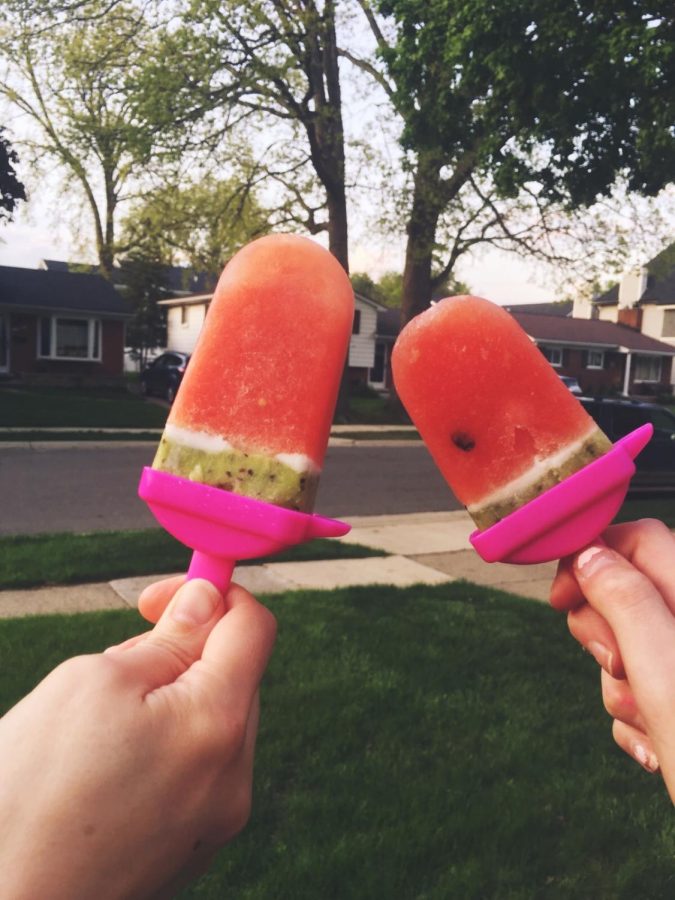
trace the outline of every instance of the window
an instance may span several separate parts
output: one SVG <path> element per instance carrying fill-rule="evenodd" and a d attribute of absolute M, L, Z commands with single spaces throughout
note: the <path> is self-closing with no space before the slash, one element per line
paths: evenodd
<path fill-rule="evenodd" d="M 188 326 L 188 308 L 185 304 L 180 307 L 180 321 L 182 326 Z"/>
<path fill-rule="evenodd" d="M 361 311 L 357 309 L 354 313 L 352 332 L 355 335 L 360 334 L 361 318 Z"/>
<path fill-rule="evenodd" d="M 661 357 L 655 356 L 636 356 L 634 362 L 633 376 L 635 382 L 659 382 L 661 378 L 661 370 L 662 362 Z"/>
<path fill-rule="evenodd" d="M 587 353 L 586 367 L 589 369 L 604 369 L 604 351 L 590 350 Z"/>
<path fill-rule="evenodd" d="M 543 345 L 539 347 L 545 357 L 553 367 L 561 367 L 563 364 L 563 357 L 562 348 Z"/>
<path fill-rule="evenodd" d="M 675 337 L 675 309 L 668 309 L 664 311 L 662 331 L 662 337 Z"/>
<path fill-rule="evenodd" d="M 38 356 L 42 358 L 91 361 L 101 359 L 101 327 L 100 320 L 87 318 L 76 318 L 54 316 L 40 318 L 38 333 Z"/>

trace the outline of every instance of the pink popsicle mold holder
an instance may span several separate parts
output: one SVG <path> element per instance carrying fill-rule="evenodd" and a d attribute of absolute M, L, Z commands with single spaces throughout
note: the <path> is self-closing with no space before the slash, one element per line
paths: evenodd
<path fill-rule="evenodd" d="M 290 510 L 157 470 L 144 467 L 137 493 L 147 504 L 158 522 L 175 538 L 193 550 L 187 579 L 203 578 L 211 582 L 223 593 L 227 590 L 236 561 L 266 556 L 315 538 L 337 537 L 348 533 L 352 526 L 336 520 Z"/>
<path fill-rule="evenodd" d="M 515 511 L 488 529 L 473 532 L 469 541 L 484 561 L 523 564 L 544 563 L 574 553 L 593 541 L 609 525 L 623 503 L 632 477 L 636 470 L 634 460 L 650 440 L 654 427 L 647 423 L 615 443 L 610 451 Z"/>

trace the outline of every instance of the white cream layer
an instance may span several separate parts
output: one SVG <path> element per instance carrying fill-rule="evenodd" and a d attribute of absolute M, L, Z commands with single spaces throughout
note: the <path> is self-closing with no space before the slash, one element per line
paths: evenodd
<path fill-rule="evenodd" d="M 237 450 L 232 444 L 223 437 L 200 431 L 196 431 L 172 424 L 167 422 L 163 433 L 170 442 L 189 447 L 206 453 L 216 453 Z M 320 469 L 311 458 L 304 454 L 294 453 L 280 453 L 274 455 L 274 459 L 299 473 L 320 473 Z"/>
<path fill-rule="evenodd" d="M 513 496 L 522 493 L 530 484 L 546 474 L 553 468 L 559 467 L 568 459 L 576 454 L 591 435 L 597 431 L 597 426 L 593 423 L 586 434 L 571 444 L 566 445 L 563 449 L 547 457 L 535 459 L 534 463 L 523 475 L 519 476 L 486 496 L 478 503 L 467 505 L 467 511 L 471 515 L 493 505 L 497 505 Z"/>

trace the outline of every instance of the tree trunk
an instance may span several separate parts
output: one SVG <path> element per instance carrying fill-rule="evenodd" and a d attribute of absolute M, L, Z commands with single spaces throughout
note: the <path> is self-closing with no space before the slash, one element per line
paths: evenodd
<path fill-rule="evenodd" d="M 438 154 L 420 152 L 414 178 L 412 209 L 407 227 L 407 240 L 404 271 L 402 283 L 401 328 L 405 326 L 409 321 L 428 307 L 432 293 L 432 266 L 437 224 L 443 205 L 441 198 L 441 161 Z M 387 404 L 391 417 L 403 420 L 406 414 L 392 382 Z"/>
<path fill-rule="evenodd" d="M 441 193 L 441 161 L 439 155 L 420 153 L 414 179 L 413 199 L 411 213 L 407 228 L 407 243 L 402 288 L 401 327 L 428 307 L 432 293 L 432 265 L 438 219 L 442 208 Z"/>
<path fill-rule="evenodd" d="M 343 126 L 337 45 L 335 29 L 335 4 L 330 0 L 324 4 L 323 16 L 314 20 L 316 31 L 309 39 L 312 55 L 308 76 L 312 85 L 315 110 L 308 132 L 313 164 L 326 193 L 329 249 L 349 275 L 348 227 L 345 180 L 344 130 Z M 335 413 L 335 421 L 348 421 L 350 410 L 350 384 L 347 358 L 342 375 Z"/>

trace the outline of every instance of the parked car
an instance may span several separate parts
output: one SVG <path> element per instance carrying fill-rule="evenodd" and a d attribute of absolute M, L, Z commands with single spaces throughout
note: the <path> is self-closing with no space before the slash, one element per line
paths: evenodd
<path fill-rule="evenodd" d="M 648 445 L 644 448 L 635 461 L 637 471 L 631 483 L 632 492 L 644 490 L 655 491 L 659 489 L 670 490 L 675 488 L 675 416 L 668 410 L 657 404 L 615 399 L 600 399 L 580 398 L 581 403 L 610 439 L 614 442 L 644 424 L 651 423 L 654 428 L 654 434 Z"/>
<path fill-rule="evenodd" d="M 158 396 L 172 403 L 179 387 L 191 355 L 175 351 L 168 351 L 159 356 L 141 372 L 140 377 L 141 389 L 144 394 L 150 396 Z"/>
<path fill-rule="evenodd" d="M 581 388 L 577 379 L 573 377 L 569 376 L 559 375 L 559 377 L 562 382 L 574 395 L 581 396 L 583 392 Z"/>

